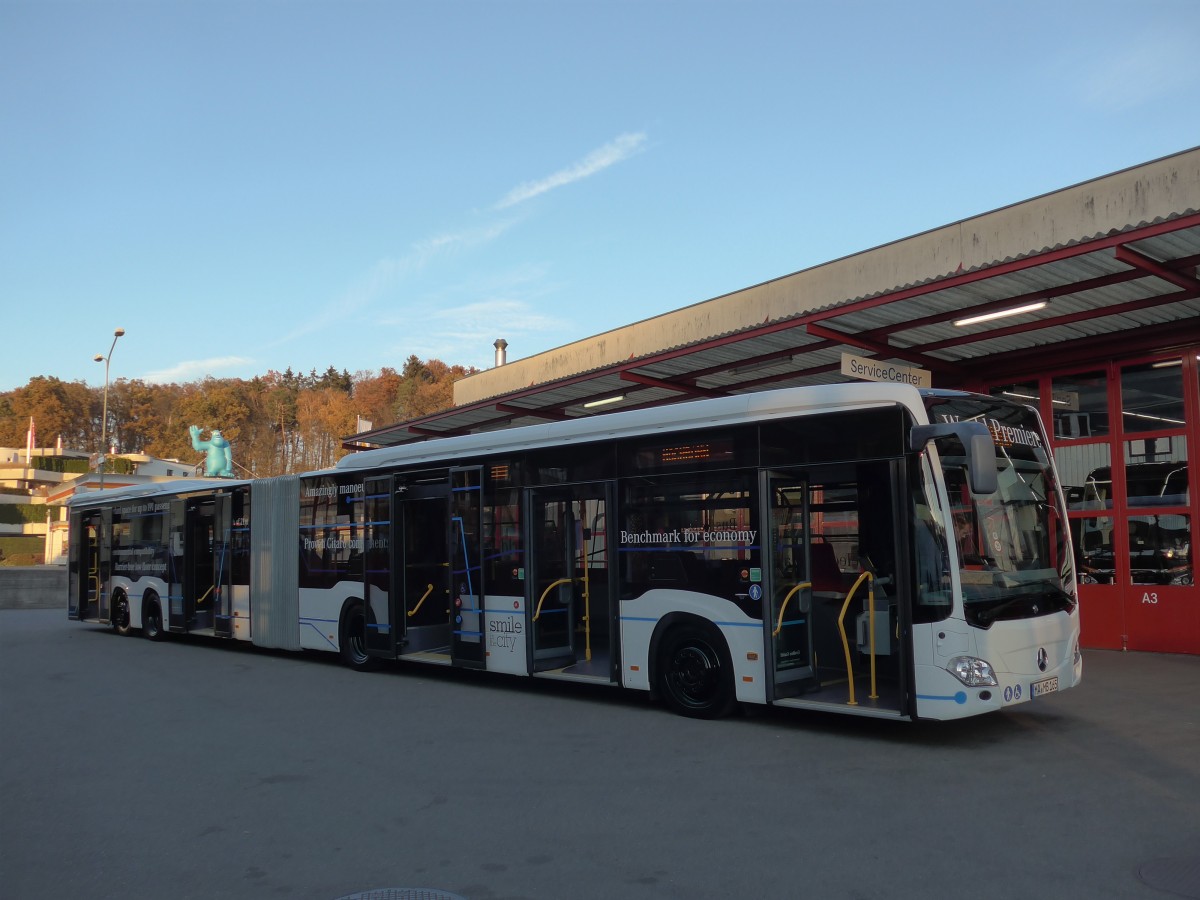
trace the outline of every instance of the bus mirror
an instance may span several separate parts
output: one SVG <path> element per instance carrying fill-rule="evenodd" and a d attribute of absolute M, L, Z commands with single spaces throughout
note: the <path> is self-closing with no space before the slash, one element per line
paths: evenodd
<path fill-rule="evenodd" d="M 931 441 L 946 437 L 957 437 L 966 450 L 971 491 L 977 494 L 991 494 L 997 490 L 996 453 L 990 430 L 981 422 L 957 422 L 915 426 L 910 431 L 910 450 L 920 451 Z"/>

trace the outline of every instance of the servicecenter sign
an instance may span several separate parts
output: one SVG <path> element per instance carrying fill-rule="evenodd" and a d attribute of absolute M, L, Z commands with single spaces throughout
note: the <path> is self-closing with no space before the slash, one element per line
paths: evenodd
<path fill-rule="evenodd" d="M 889 363 L 883 363 L 878 360 L 845 353 L 841 354 L 841 374 L 864 380 L 905 384 L 921 387 L 932 387 L 931 375 L 928 370 Z"/>

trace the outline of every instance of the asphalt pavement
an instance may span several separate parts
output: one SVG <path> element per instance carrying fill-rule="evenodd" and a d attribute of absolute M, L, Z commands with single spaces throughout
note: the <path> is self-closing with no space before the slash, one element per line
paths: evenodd
<path fill-rule="evenodd" d="M 62 610 L 0 610 L 0 898 L 339 898 L 357 894 L 410 898 L 419 887 L 475 900 L 630 898 L 1164 898 L 1200 895 L 1200 657 L 1085 651 L 1084 685 L 1011 711 L 959 722 L 903 724 L 788 710 L 760 709 L 714 723 L 677 718 L 639 694 L 592 686 L 397 665 L 369 675 L 347 671 L 328 655 L 292 654 L 191 638 L 154 643 L 67 620 Z"/>

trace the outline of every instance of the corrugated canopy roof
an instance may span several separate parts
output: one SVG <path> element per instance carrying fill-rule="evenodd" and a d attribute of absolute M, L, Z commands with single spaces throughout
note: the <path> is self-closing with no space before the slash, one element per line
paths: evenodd
<path fill-rule="evenodd" d="M 842 352 L 930 369 L 935 387 L 972 387 L 984 381 L 1027 375 L 1046 368 L 1092 363 L 1112 355 L 1170 349 L 1200 343 L 1200 212 L 1188 210 L 1164 219 L 1140 223 L 1013 258 L 867 296 L 849 297 L 821 308 L 771 320 L 470 403 L 412 421 L 399 423 L 347 438 L 346 447 L 390 446 L 417 440 L 658 405 L 696 397 L 729 395 L 778 387 L 846 381 L 840 370 Z M 966 318 L 1044 302 L 1040 308 L 975 324 L 955 325 Z M 590 409 L 586 404 L 617 397 L 622 399 Z"/>

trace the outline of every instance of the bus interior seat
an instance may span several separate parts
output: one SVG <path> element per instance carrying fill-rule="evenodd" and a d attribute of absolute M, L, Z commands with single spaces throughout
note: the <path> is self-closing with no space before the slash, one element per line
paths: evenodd
<path fill-rule="evenodd" d="M 825 541 L 810 545 L 811 579 L 815 592 L 844 594 L 853 585 L 853 579 L 842 571 L 838 565 L 833 546 Z"/>

